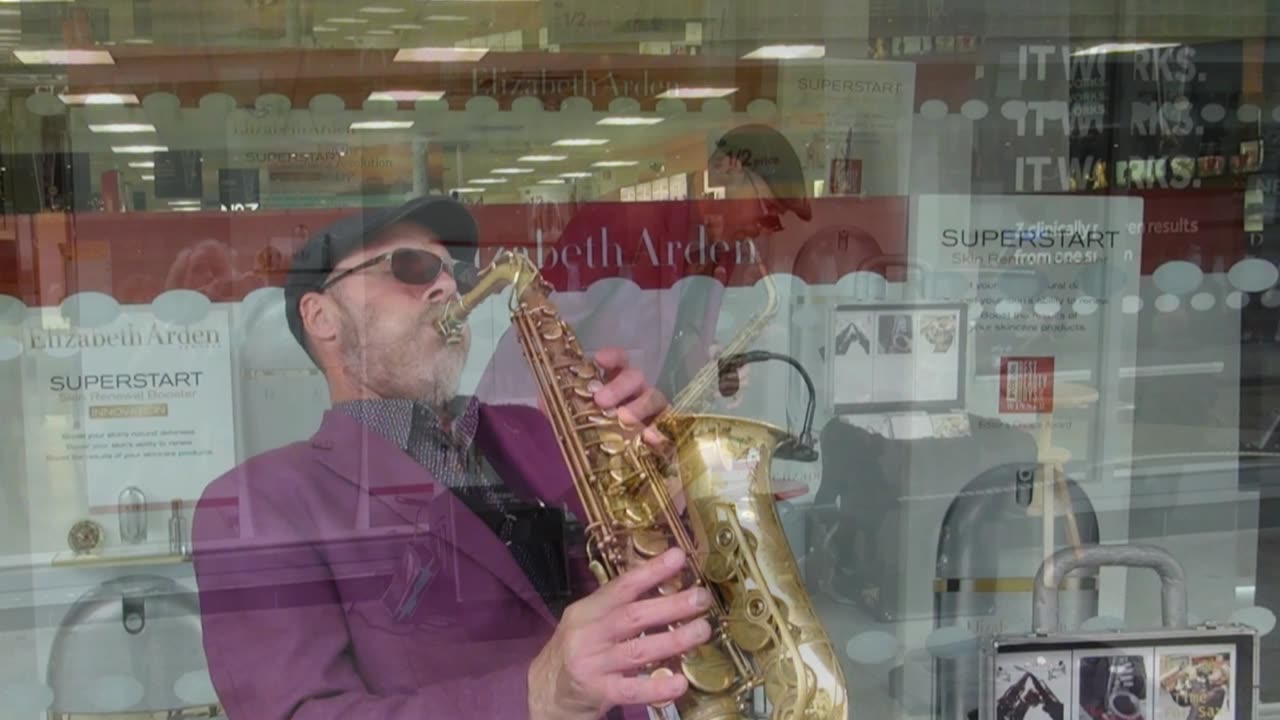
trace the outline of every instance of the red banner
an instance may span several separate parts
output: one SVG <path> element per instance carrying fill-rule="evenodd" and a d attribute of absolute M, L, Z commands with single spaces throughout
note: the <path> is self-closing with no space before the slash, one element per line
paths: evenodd
<path fill-rule="evenodd" d="M 875 272 L 897 281 L 907 255 L 908 201 L 903 197 L 862 199 L 834 197 L 811 201 L 808 220 L 789 212 L 776 218 L 763 213 L 757 202 L 690 200 L 628 203 L 538 204 L 471 206 L 481 229 L 481 263 L 503 248 L 528 253 L 557 290 L 580 290 L 605 277 L 626 277 L 645 289 L 667 288 L 686 275 L 708 274 L 728 285 L 753 284 L 761 269 L 792 273 L 810 283 L 832 283 L 854 271 Z M 21 272 L 15 262 L 0 263 L 0 287 L 14 289 L 27 305 L 55 305 L 72 292 L 93 291 L 109 294 L 122 303 L 145 303 L 169 289 L 194 289 L 219 302 L 239 300 L 257 288 L 282 284 L 290 255 L 306 238 L 350 210 L 267 211 L 254 213 L 180 212 L 46 214 L 17 219 L 17 254 L 36 258 L 34 267 Z M 1245 253 L 1242 194 L 1238 191 L 1178 192 L 1140 193 L 1145 198 L 1142 273 L 1147 274 L 1169 260 L 1189 260 L 1208 272 L 1228 270 Z"/>

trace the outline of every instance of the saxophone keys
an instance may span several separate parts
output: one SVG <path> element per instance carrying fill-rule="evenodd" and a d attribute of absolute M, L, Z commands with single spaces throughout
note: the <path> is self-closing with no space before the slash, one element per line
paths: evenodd
<path fill-rule="evenodd" d="M 674 673 L 671 669 L 664 666 L 655 669 L 650 673 L 650 677 L 655 679 L 672 677 Z M 658 704 L 653 704 L 652 707 L 659 709 L 667 707 L 673 704 L 670 700 L 669 702 Z"/>
<path fill-rule="evenodd" d="M 720 552 L 711 552 L 704 563 L 703 571 L 708 580 L 717 583 L 726 583 L 736 574 L 733 559 L 727 554 Z"/>
<path fill-rule="evenodd" d="M 632 535 L 632 544 L 637 553 L 643 557 L 648 558 L 656 557 L 670 547 L 666 534 L 655 530 L 642 530 Z"/>
<path fill-rule="evenodd" d="M 541 337 L 545 340 L 558 340 L 564 336 L 564 329 L 562 323 L 558 322 L 549 322 L 540 328 L 541 332 Z"/>
<path fill-rule="evenodd" d="M 591 362 L 582 362 L 573 365 L 573 371 L 580 379 L 587 380 L 591 380 L 596 379 L 598 374 L 597 369 Z"/>
<path fill-rule="evenodd" d="M 618 456 L 625 450 L 627 445 L 626 440 L 621 434 L 614 432 L 602 432 L 599 437 L 599 446 L 603 452 L 610 456 Z M 614 465 L 611 460 L 610 465 Z"/>
<path fill-rule="evenodd" d="M 681 660 L 681 671 L 688 679 L 692 687 L 707 693 L 721 693 L 730 689 L 734 684 L 736 675 L 734 665 L 728 656 L 716 645 L 708 643 L 699 646 L 685 653 Z"/>

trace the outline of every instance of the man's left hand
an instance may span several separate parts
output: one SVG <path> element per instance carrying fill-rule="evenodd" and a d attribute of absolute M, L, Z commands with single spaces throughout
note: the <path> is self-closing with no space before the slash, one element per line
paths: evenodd
<path fill-rule="evenodd" d="M 624 425 L 643 430 L 644 439 L 651 447 L 663 451 L 668 439 L 651 424 L 668 406 L 668 400 L 661 392 L 651 385 L 640 370 L 630 367 L 626 351 L 619 348 L 604 348 L 595 354 L 594 360 L 605 372 L 605 384 L 595 394 L 594 399 L 603 410 L 616 409 L 618 418 Z"/>

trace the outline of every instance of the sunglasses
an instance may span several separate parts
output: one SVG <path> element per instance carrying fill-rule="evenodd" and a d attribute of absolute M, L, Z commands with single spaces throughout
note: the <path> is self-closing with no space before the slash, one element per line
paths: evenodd
<path fill-rule="evenodd" d="M 389 261 L 392 275 L 400 282 L 411 285 L 427 285 L 434 282 L 442 271 L 452 274 L 453 261 L 447 261 L 437 254 L 419 248 L 399 248 L 377 256 L 344 271 L 329 279 L 317 289 L 321 293 L 339 281 L 353 274 Z"/>

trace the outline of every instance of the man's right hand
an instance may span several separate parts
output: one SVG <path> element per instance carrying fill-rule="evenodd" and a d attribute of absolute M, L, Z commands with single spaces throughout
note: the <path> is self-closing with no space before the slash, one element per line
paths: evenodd
<path fill-rule="evenodd" d="M 596 720 L 616 705 L 646 704 L 663 705 L 683 696 L 688 686 L 686 678 L 678 672 L 666 677 L 641 674 L 644 666 L 681 655 L 710 638 L 710 624 L 700 617 L 668 631 L 667 627 L 705 613 L 710 603 L 704 589 L 687 589 L 673 595 L 641 599 L 647 593 L 678 573 L 685 565 L 685 554 L 676 547 L 609 581 L 593 593 L 568 606 L 552 638 L 533 661 L 529 673 L 529 706 L 531 720 Z"/>

